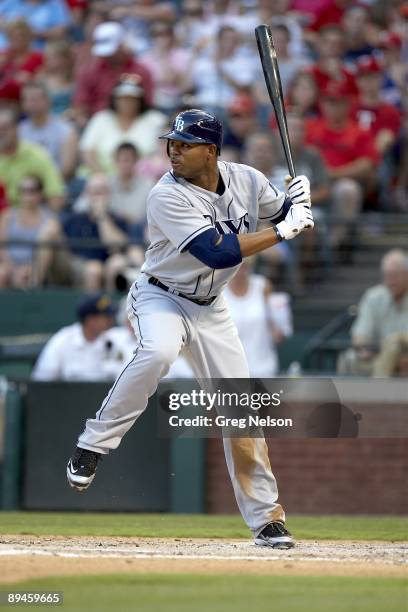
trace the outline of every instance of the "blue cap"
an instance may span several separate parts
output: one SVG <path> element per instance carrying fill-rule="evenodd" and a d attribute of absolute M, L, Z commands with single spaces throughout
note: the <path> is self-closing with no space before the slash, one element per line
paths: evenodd
<path fill-rule="evenodd" d="M 92 315 L 101 314 L 114 316 L 117 310 L 117 306 L 112 300 L 109 295 L 102 293 L 97 293 L 95 294 L 88 294 L 80 299 L 76 311 L 78 319 L 82 322 L 87 316 Z"/>

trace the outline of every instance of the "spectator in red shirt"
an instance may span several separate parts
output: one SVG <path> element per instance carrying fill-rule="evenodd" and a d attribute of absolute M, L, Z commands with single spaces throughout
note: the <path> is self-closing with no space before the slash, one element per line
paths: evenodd
<path fill-rule="evenodd" d="M 32 32 L 26 21 L 22 18 L 17 18 L 6 25 L 6 34 L 10 45 L 4 51 L 0 53 L 0 97 L 5 99 L 19 101 L 21 87 L 39 70 L 43 62 L 43 57 L 41 52 L 31 50 L 31 44 L 33 39 Z"/>
<path fill-rule="evenodd" d="M 381 67 L 377 60 L 372 56 L 362 56 L 357 63 L 357 81 L 359 89 L 359 96 L 354 111 L 354 115 L 361 129 L 368 131 L 373 136 L 378 153 L 381 157 L 390 149 L 397 139 L 401 126 L 401 113 L 393 106 L 384 102 L 381 97 L 381 86 L 383 77 Z"/>
<path fill-rule="evenodd" d="M 317 45 L 319 56 L 318 60 L 314 66 L 312 66 L 310 70 L 314 77 L 320 90 L 324 89 L 327 84 L 331 81 L 341 81 L 346 83 L 351 95 L 357 95 L 358 90 L 356 85 L 354 76 L 350 71 L 346 69 L 343 62 L 344 46 L 344 33 L 341 27 L 336 25 L 330 25 L 323 28 L 319 33 Z"/>
<path fill-rule="evenodd" d="M 141 83 L 148 103 L 152 102 L 152 78 L 148 70 L 133 58 L 132 54 L 125 47 L 123 42 L 124 32 L 120 24 L 112 22 L 101 23 L 96 27 L 93 36 L 94 44 L 92 50 L 94 58 L 79 74 L 77 91 L 74 99 L 74 103 L 79 115 L 84 115 L 88 117 L 98 111 L 107 108 L 113 88 L 123 75 L 137 73 L 142 79 Z"/>
<path fill-rule="evenodd" d="M 0 182 L 0 215 L 8 208 L 8 204 L 6 196 L 6 191 L 5 186 L 4 184 Z"/>
<path fill-rule="evenodd" d="M 322 117 L 308 120 L 306 127 L 306 143 L 317 147 L 327 165 L 332 183 L 332 189 L 334 205 L 332 213 L 337 220 L 331 238 L 332 246 L 342 249 L 348 239 L 349 228 L 354 226 L 355 219 L 361 209 L 364 194 L 368 193 L 373 187 L 375 176 L 375 168 L 378 158 L 374 141 L 371 135 L 360 128 L 356 122 L 350 117 L 350 90 L 345 82 L 332 81 L 327 84 L 322 93 L 321 105 Z"/>
<path fill-rule="evenodd" d="M 392 195 L 399 164 L 396 144 L 401 136 L 401 113 L 396 107 L 383 101 L 382 96 L 382 88 L 383 76 L 382 67 L 373 56 L 361 57 L 357 65 L 357 78 L 360 94 L 354 110 L 354 115 L 360 127 L 370 133 L 374 139 L 376 148 L 381 160 L 378 172 L 378 178 L 379 188 L 377 198 L 380 205 L 383 209 L 388 209 L 394 205 Z"/>
<path fill-rule="evenodd" d="M 340 23 L 347 8 L 354 4 L 356 0 L 332 0 L 328 6 L 324 6 L 321 11 L 317 14 L 313 23 L 311 24 L 310 29 L 316 32 L 319 31 L 326 26 Z"/>

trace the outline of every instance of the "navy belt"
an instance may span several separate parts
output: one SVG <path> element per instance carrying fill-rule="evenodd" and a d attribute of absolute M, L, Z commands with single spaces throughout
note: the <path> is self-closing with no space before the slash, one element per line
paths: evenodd
<path fill-rule="evenodd" d="M 181 297 L 199 305 L 208 305 L 212 304 L 215 300 L 217 296 L 214 296 L 210 298 L 204 299 L 195 298 L 188 296 L 169 287 L 164 284 L 156 278 L 151 276 L 148 281 L 148 283 L 158 287 L 163 290 Z"/>

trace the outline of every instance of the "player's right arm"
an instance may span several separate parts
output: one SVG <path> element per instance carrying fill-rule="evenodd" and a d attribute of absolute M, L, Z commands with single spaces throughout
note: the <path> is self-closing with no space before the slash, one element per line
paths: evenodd
<path fill-rule="evenodd" d="M 305 229 L 306 225 L 313 226 L 313 220 L 310 211 L 306 211 L 302 205 L 296 204 L 291 206 L 284 220 L 272 227 L 258 232 L 247 234 L 233 234 L 221 235 L 213 228 L 207 230 L 191 241 L 187 247 L 190 253 L 205 264 L 214 269 L 221 269 L 236 266 L 241 262 L 243 257 L 251 256 L 273 246 L 284 239 L 288 240 L 293 238 Z"/>

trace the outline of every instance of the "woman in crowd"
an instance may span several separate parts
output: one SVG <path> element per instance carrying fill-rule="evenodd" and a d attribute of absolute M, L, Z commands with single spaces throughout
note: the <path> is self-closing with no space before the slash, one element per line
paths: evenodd
<path fill-rule="evenodd" d="M 65 40 L 47 42 L 44 53 L 44 65 L 38 76 L 47 89 L 51 103 L 51 111 L 56 114 L 66 113 L 67 110 L 70 109 L 75 86 L 74 73 L 74 58 L 71 45 Z"/>
<path fill-rule="evenodd" d="M 131 142 L 140 152 L 141 156 L 147 156 L 152 154 L 156 151 L 158 144 L 158 137 L 163 131 L 166 121 L 166 116 L 160 112 L 149 108 L 146 103 L 138 75 L 126 75 L 125 79 L 120 82 L 113 90 L 111 108 L 95 113 L 87 125 L 80 141 L 80 147 L 83 161 L 89 170 L 93 172 L 112 172 L 114 167 L 114 154 L 118 146 L 123 142 Z"/>
<path fill-rule="evenodd" d="M 269 282 L 265 277 L 252 273 L 251 262 L 245 261 L 241 266 L 238 272 L 224 291 L 231 315 L 235 324 L 247 358 L 251 377 L 258 378 L 269 378 L 275 376 L 279 370 L 279 364 L 276 346 L 286 338 L 292 335 L 292 317 L 287 293 L 274 293 Z"/>
<path fill-rule="evenodd" d="M 287 104 L 289 108 L 304 118 L 314 117 L 318 115 L 318 105 L 319 91 L 317 83 L 315 79 L 311 73 L 302 71 L 296 75 L 291 84 L 288 94 Z"/>
<path fill-rule="evenodd" d="M 35 176 L 25 176 L 19 185 L 20 201 L 19 206 L 7 209 L 0 217 L 0 241 L 10 241 L 9 246 L 0 250 L 0 288 L 8 287 L 25 288 L 35 284 L 36 280 L 35 262 L 37 254 L 34 247 L 29 244 L 13 244 L 13 241 L 25 241 L 39 244 L 46 232 L 50 231 L 53 226 L 57 224 L 53 214 L 44 204 L 43 184 L 40 178 Z"/>

